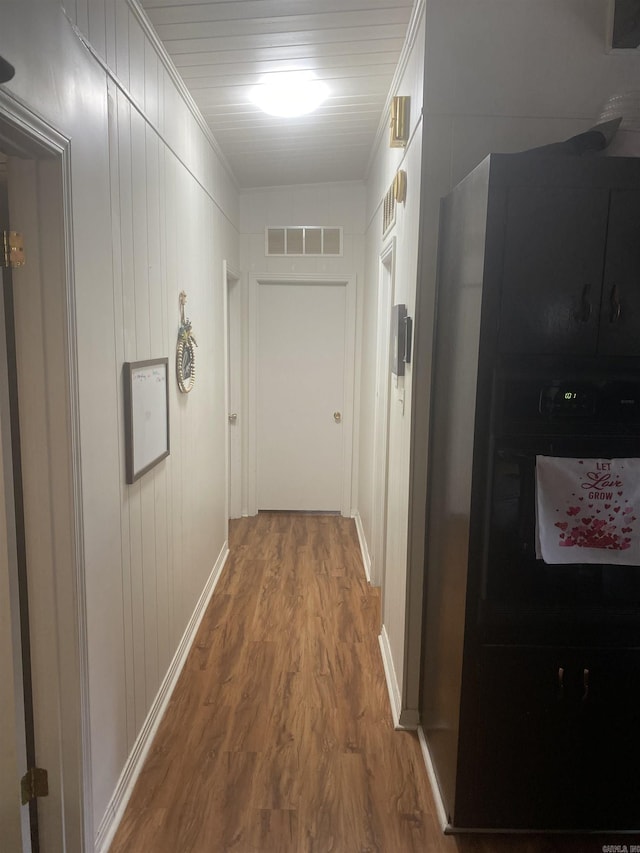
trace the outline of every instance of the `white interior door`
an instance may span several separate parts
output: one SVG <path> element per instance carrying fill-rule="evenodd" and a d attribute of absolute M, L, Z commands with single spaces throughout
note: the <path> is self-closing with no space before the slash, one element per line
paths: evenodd
<path fill-rule="evenodd" d="M 343 489 L 345 464 L 345 442 L 350 440 L 350 403 L 345 394 L 346 343 L 348 300 L 346 283 L 314 282 L 260 282 L 258 288 L 257 323 L 257 510 L 344 511 Z"/>

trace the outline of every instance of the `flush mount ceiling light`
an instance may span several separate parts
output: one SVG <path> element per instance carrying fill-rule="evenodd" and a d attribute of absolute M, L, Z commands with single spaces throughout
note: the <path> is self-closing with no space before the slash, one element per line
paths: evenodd
<path fill-rule="evenodd" d="M 311 73 L 312 72 L 283 72 L 271 74 L 266 82 L 255 87 L 250 93 L 250 99 L 262 110 L 268 114 L 281 117 L 292 117 L 304 115 L 312 112 L 320 106 L 328 95 L 328 87 Z"/>

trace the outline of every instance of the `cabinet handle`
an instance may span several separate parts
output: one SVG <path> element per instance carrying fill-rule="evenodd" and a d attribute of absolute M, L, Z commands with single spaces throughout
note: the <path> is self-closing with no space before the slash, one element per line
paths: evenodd
<path fill-rule="evenodd" d="M 558 671 L 558 699 L 561 700 L 564 698 L 564 668 L 559 666 Z"/>
<path fill-rule="evenodd" d="M 580 320 L 585 323 L 589 321 L 592 313 L 592 305 L 589 298 L 590 284 L 586 283 L 584 286 L 581 299 L 581 305 Z"/>
<path fill-rule="evenodd" d="M 584 692 L 582 698 L 583 703 L 587 700 L 589 692 L 589 676 L 590 674 L 589 669 L 585 668 L 583 671 L 583 680 Z"/>
<path fill-rule="evenodd" d="M 614 285 L 611 290 L 610 303 L 611 308 L 610 315 L 610 322 L 614 323 L 619 320 L 621 313 L 621 305 L 617 285 Z"/>

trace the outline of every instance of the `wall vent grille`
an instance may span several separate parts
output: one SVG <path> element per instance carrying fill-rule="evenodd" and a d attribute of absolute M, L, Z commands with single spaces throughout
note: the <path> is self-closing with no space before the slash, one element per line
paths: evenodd
<path fill-rule="evenodd" d="M 395 178 L 394 181 L 389 188 L 384 198 L 383 207 L 383 238 L 388 233 L 395 224 L 396 218 Z"/>
<path fill-rule="evenodd" d="M 269 256 L 341 256 L 343 252 L 343 227 L 309 226 L 284 226 L 282 227 L 268 227 L 265 231 L 265 253 Z"/>

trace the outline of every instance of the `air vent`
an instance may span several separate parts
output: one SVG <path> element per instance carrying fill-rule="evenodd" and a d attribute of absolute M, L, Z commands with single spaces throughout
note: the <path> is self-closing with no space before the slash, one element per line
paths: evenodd
<path fill-rule="evenodd" d="M 390 187 L 385 196 L 383 204 L 383 238 L 389 232 L 396 222 L 396 202 L 406 202 L 407 186 L 407 176 L 406 172 L 402 170 L 398 170 Z"/>
<path fill-rule="evenodd" d="M 343 231 L 341 227 L 306 226 L 285 226 L 287 227 L 266 228 L 266 255 L 309 256 L 342 256 L 342 235 Z"/>
<path fill-rule="evenodd" d="M 383 209 L 383 236 L 385 236 L 391 229 L 394 225 L 396 220 L 396 215 L 395 182 L 394 181 L 387 192 L 384 198 Z"/>

